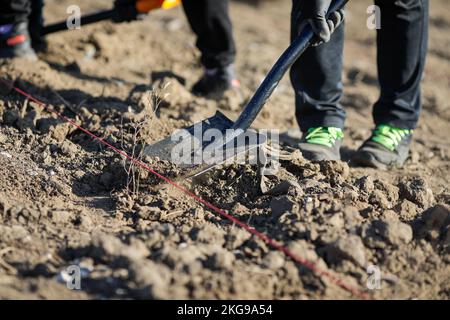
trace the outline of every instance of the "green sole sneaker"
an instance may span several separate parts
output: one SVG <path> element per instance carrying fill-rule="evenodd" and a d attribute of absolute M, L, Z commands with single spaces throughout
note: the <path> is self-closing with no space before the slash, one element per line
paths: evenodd
<path fill-rule="evenodd" d="M 370 138 L 363 144 L 353 156 L 352 159 L 353 164 L 357 165 L 385 170 L 392 167 L 401 168 L 407 160 L 412 139 L 412 130 L 398 129 L 393 127 L 381 125 L 376 128 Z"/>
<path fill-rule="evenodd" d="M 310 128 L 305 137 L 298 145 L 299 148 L 305 158 L 311 161 L 323 161 L 327 160 L 332 161 L 336 161 L 341 159 L 340 154 L 340 149 L 342 144 L 343 136 L 342 129 L 331 127 L 320 127 L 316 128 Z"/>

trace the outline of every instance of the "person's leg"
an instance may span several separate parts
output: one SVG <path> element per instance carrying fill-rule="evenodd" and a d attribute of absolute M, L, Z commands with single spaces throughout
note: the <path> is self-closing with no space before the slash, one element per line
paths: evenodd
<path fill-rule="evenodd" d="M 342 130 L 344 126 L 346 114 L 340 103 L 343 92 L 342 74 L 343 64 L 344 25 L 342 24 L 336 29 L 329 42 L 316 47 L 309 47 L 292 67 L 290 72 L 291 82 L 295 91 L 296 118 L 304 137 L 298 147 L 306 158 L 317 161 L 324 160 L 340 160 L 340 148 L 343 136 Z M 295 39 L 301 31 L 303 18 L 301 14 L 303 5 L 307 0 L 293 0 L 293 4 L 291 16 L 291 40 Z"/>
<path fill-rule="evenodd" d="M 228 0 L 184 0 L 183 5 L 185 12 L 192 29 L 197 37 L 196 44 L 201 53 L 201 62 L 205 69 L 205 73 L 193 86 L 192 91 L 196 94 L 216 98 L 221 97 L 226 90 L 239 88 L 239 82 L 236 77 L 233 65 L 236 53 L 235 45 L 232 33 L 232 27 L 228 9 Z"/>
<path fill-rule="evenodd" d="M 424 68 L 427 49 L 428 35 L 428 0 L 376 0 L 375 4 L 381 8 L 381 28 L 377 34 L 378 73 L 381 93 L 379 99 L 376 103 L 373 110 L 373 117 L 376 125 L 385 124 L 404 129 L 415 129 L 419 118 L 421 106 L 421 95 L 420 84 Z"/>
<path fill-rule="evenodd" d="M 41 33 L 44 21 L 43 20 L 43 15 L 42 13 L 44 5 L 44 0 L 32 0 L 31 11 L 29 18 L 29 32 L 31 37 L 32 43 L 33 48 L 37 51 L 44 51 L 46 47 L 46 43 L 44 37 L 41 36 Z"/>
<path fill-rule="evenodd" d="M 8 0 L 0 2 L 0 58 L 8 58 L 23 57 L 31 59 L 36 59 L 36 56 L 31 47 L 31 42 L 28 27 L 28 21 L 31 10 L 31 0 Z"/>
<path fill-rule="evenodd" d="M 28 17 L 31 11 L 31 0 L 4 0 L 0 2 L 0 25 L 4 25 L 17 23 L 22 22 L 28 22 Z"/>
<path fill-rule="evenodd" d="M 185 12 L 192 29 L 197 37 L 197 46 L 201 53 L 201 61 L 205 68 L 209 69 L 225 67 L 233 63 L 235 58 L 236 51 L 232 31 L 232 27 L 228 11 L 228 0 L 184 0 L 183 5 Z"/>
<path fill-rule="evenodd" d="M 359 164 L 379 168 L 386 168 L 391 166 L 402 167 L 408 156 L 413 130 L 416 126 L 419 118 L 421 107 L 421 92 L 420 85 L 424 68 L 428 41 L 428 0 L 376 0 L 375 4 L 381 8 L 381 29 L 377 32 L 378 58 L 378 69 L 380 88 L 380 99 L 374 104 L 373 116 L 376 127 L 371 136 L 354 155 L 354 161 Z"/>
<path fill-rule="evenodd" d="M 340 103 L 343 92 L 343 84 L 341 79 L 342 75 L 343 59 L 344 25 L 343 24 L 336 29 L 329 42 L 316 47 L 309 47 L 293 66 L 290 73 L 292 85 L 295 91 L 296 111 L 296 117 L 300 127 L 303 132 L 307 132 L 308 129 L 316 127 L 332 127 L 343 128 L 346 114 Z M 291 40 L 295 39 L 299 33 L 302 19 L 301 14 L 301 7 L 304 0 L 293 0 L 293 4 L 291 16 Z"/>

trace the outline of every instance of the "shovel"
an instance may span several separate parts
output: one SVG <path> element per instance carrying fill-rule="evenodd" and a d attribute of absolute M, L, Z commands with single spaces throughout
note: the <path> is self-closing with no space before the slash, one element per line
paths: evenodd
<path fill-rule="evenodd" d="M 153 10 L 161 8 L 165 10 L 173 8 L 181 4 L 181 0 L 136 0 L 133 4 L 132 0 L 128 6 L 118 7 L 111 9 L 85 15 L 80 17 L 80 26 L 91 24 L 107 20 L 116 20 L 119 22 L 133 20 L 139 14 L 146 14 Z M 66 20 L 43 27 L 41 32 L 41 36 L 44 36 L 58 32 L 69 30 Z"/>
<path fill-rule="evenodd" d="M 250 151 L 262 147 L 267 140 L 265 135 L 249 129 L 252 124 L 286 72 L 311 44 L 314 34 L 310 25 L 306 24 L 300 34 L 284 52 L 272 68 L 242 112 L 236 121 L 232 121 L 219 111 L 213 116 L 184 129 L 178 130 L 170 136 L 145 148 L 144 154 L 151 157 L 169 161 L 176 164 L 183 169 L 184 177 L 194 177 L 228 161 L 237 158 Z M 327 17 L 333 12 L 341 9 L 349 0 L 334 0 L 330 7 Z M 246 140 L 249 136 L 254 138 Z"/>

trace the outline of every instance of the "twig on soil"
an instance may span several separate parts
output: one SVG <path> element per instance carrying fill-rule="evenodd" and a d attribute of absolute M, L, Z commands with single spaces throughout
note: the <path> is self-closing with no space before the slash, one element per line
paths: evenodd
<path fill-rule="evenodd" d="M 152 91 L 145 95 L 146 101 L 142 112 L 145 112 L 143 120 L 131 124 L 132 137 L 131 140 L 131 156 L 141 161 L 144 156 L 144 152 L 146 145 L 147 136 L 145 134 L 144 128 L 152 128 L 156 117 L 156 113 L 160 106 L 162 99 L 159 92 Z M 128 162 L 125 160 L 123 165 L 127 175 L 127 180 L 126 187 L 127 193 L 137 197 L 141 186 L 141 177 L 140 170 L 135 162 Z M 124 150 L 125 145 L 125 135 L 123 130 L 121 130 L 121 145 Z M 123 129 L 123 119 L 121 119 L 121 126 Z"/>

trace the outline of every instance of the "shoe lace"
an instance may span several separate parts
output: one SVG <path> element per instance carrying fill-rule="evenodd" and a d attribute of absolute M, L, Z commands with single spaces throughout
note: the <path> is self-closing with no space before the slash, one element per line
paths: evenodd
<path fill-rule="evenodd" d="M 318 127 L 316 128 L 310 128 L 307 132 L 305 139 L 307 143 L 323 145 L 330 147 L 333 146 L 337 139 L 343 139 L 343 133 L 342 129 L 333 127 Z"/>
<path fill-rule="evenodd" d="M 371 140 L 376 142 L 382 145 L 388 149 L 394 151 L 403 139 L 405 137 L 410 134 L 412 134 L 413 130 L 396 128 L 388 125 L 379 125 L 375 130 Z"/>

